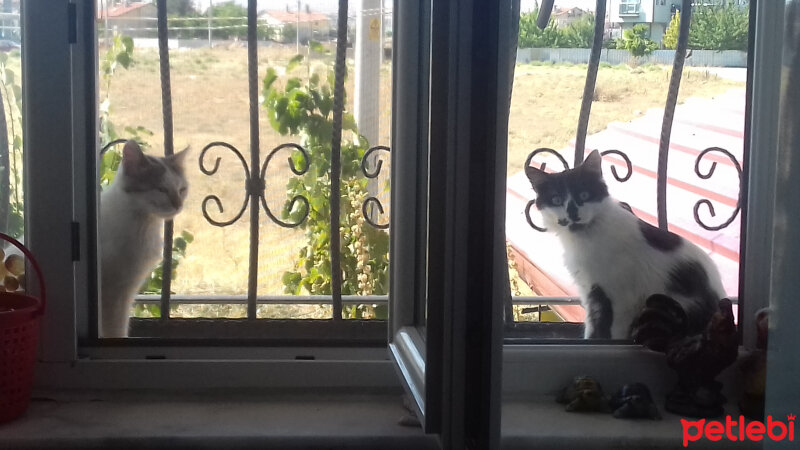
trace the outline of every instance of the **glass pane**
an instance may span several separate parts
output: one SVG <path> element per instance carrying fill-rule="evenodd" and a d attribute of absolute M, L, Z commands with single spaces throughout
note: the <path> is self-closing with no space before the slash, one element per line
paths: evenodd
<path fill-rule="evenodd" d="M 21 45 L 20 20 L 19 4 L 13 5 L 9 2 L 5 2 L 0 13 L 0 98 L 0 150 L 0 231 L 20 240 L 24 233 L 23 147 L 22 108 Z"/>
<path fill-rule="evenodd" d="M 627 219 L 630 230 L 616 235 L 614 226 L 601 233 L 591 218 L 630 217 L 631 212 L 645 224 L 657 225 L 658 149 L 679 21 L 669 2 L 642 9 L 646 19 L 635 24 L 609 10 L 583 157 L 594 151 L 617 150 L 602 156 L 602 176 L 612 200 L 606 201 L 601 189 L 573 176 L 568 184 L 546 184 L 551 175 L 540 177 L 542 191 L 538 206 L 530 205 L 530 221 L 549 232 L 536 231 L 527 221 L 526 207 L 536 196 L 532 179 L 524 170 L 528 156 L 539 147 L 551 148 L 573 168 L 577 131 L 593 29 L 594 12 L 588 9 L 555 9 L 548 29 L 536 30 L 537 10 L 522 11 L 509 129 L 507 219 L 506 228 L 514 323 L 543 322 L 584 323 L 586 314 L 579 298 L 588 295 L 594 285 L 613 291 L 625 301 L 609 294 L 614 311 L 613 338 L 627 338 L 630 323 L 649 294 L 677 292 L 668 282 L 683 260 L 698 261 L 709 274 L 710 288 L 716 296 L 738 296 L 740 214 L 737 207 L 740 167 L 743 161 L 748 20 L 748 6 L 727 1 L 727 7 L 695 6 L 690 36 L 690 48 L 682 78 L 672 130 L 666 181 L 668 224 L 673 236 Z M 564 166 L 554 154 L 539 153 L 530 164 L 538 169 L 545 162 L 544 173 L 562 172 Z M 548 337 L 583 337 L 582 326 L 568 325 L 546 328 Z M 633 163 L 629 181 L 619 181 L 626 173 L 625 156 Z M 541 327 L 524 325 L 530 336 L 543 336 Z M 626 293 L 635 282 L 647 285 L 634 293 Z M 584 277 L 578 284 L 572 274 L 578 272 Z M 619 4 L 638 8 L 638 1 Z M 630 212 L 618 205 L 618 201 L 628 204 Z"/>
<path fill-rule="evenodd" d="M 163 213 L 161 219 L 174 214 L 170 318 L 226 318 L 331 319 L 330 173 L 334 68 L 338 11 L 332 2 L 303 2 L 300 9 L 258 5 L 256 99 L 250 99 L 246 2 L 193 2 L 171 1 L 167 3 L 168 38 L 174 151 L 188 148 L 182 174 L 176 173 L 177 184 L 189 187 L 179 212 Z M 343 119 L 340 233 L 345 318 L 385 319 L 388 282 L 388 231 L 369 224 L 388 224 L 389 151 L 375 150 L 366 165 L 371 174 L 382 160 L 377 178 L 369 180 L 361 170 L 361 160 L 371 147 L 390 145 L 391 103 L 391 9 L 378 0 L 362 24 L 356 7 L 351 5 L 349 32 L 357 58 L 348 49 L 345 114 Z M 98 23 L 101 141 L 104 146 L 122 138 L 138 140 L 148 162 L 168 161 L 165 157 L 165 118 L 163 111 L 156 4 L 101 1 Z M 162 255 L 143 265 L 144 285 L 132 294 L 137 297 L 129 314 L 141 318 L 161 317 Z M 109 147 L 100 164 L 101 210 L 108 207 L 107 196 L 126 154 L 124 141 Z M 106 247 L 103 228 L 118 226 L 100 215 L 101 246 Z M 157 196 L 159 187 L 144 184 L 141 191 Z M 259 122 L 251 124 L 251 104 L 257 108 Z M 358 36 L 363 26 L 368 28 L 363 48 Z M 258 153 L 251 143 L 255 134 L 258 138 Z M 130 232 L 114 239 L 134 239 Z M 367 219 L 361 214 L 366 201 Z M 115 281 L 104 277 L 106 286 Z"/>

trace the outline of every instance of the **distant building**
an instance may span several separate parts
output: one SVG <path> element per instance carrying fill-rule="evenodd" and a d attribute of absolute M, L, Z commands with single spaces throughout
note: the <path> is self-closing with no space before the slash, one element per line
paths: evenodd
<path fill-rule="evenodd" d="M 551 16 L 558 27 L 565 27 L 582 18 L 593 15 L 592 13 L 576 7 L 571 8 L 556 8 L 551 15 Z"/>
<path fill-rule="evenodd" d="M 265 22 L 271 27 L 273 35 L 273 39 L 283 42 L 294 42 L 297 36 L 301 43 L 306 43 L 311 40 L 318 41 L 325 41 L 329 40 L 331 29 L 331 20 L 328 16 L 318 13 L 313 13 L 309 11 L 294 12 L 284 11 L 268 10 L 259 14 L 259 19 Z"/>
<path fill-rule="evenodd" d="M 654 41 L 660 43 L 671 19 L 673 11 L 679 9 L 680 1 L 676 0 L 610 0 L 608 7 L 609 22 L 616 28 L 617 26 L 622 32 L 636 25 L 641 24 L 647 25 L 649 29 L 649 38 Z"/>
<path fill-rule="evenodd" d="M 148 28 L 155 28 L 157 25 L 155 20 L 157 17 L 157 8 L 155 4 L 151 2 L 145 3 L 146 2 L 128 3 L 127 2 L 116 6 L 111 6 L 106 9 L 101 6 L 98 12 L 98 17 L 100 21 L 100 26 L 105 26 L 107 20 L 108 29 L 115 29 L 124 34 L 133 37 L 152 37 L 154 33 L 143 29 Z"/>

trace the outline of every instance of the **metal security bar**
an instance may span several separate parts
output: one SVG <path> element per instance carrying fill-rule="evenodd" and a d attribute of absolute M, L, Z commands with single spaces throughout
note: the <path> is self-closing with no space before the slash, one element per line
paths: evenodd
<path fill-rule="evenodd" d="M 198 159 L 199 169 L 204 175 L 213 176 L 218 172 L 222 159 L 219 154 L 212 158 L 211 149 L 222 149 L 232 154 L 241 165 L 244 172 L 244 200 L 231 218 L 220 218 L 225 209 L 220 196 L 208 194 L 201 203 L 201 211 L 208 224 L 217 227 L 226 227 L 240 221 L 249 207 L 249 263 L 246 295 L 223 296 L 219 295 L 192 296 L 171 294 L 173 221 L 165 223 L 161 295 L 138 295 L 136 304 L 160 305 L 162 325 L 175 324 L 187 325 L 189 321 L 201 319 L 169 319 L 170 306 L 184 304 L 232 304 L 247 305 L 247 322 L 257 321 L 257 305 L 292 304 L 332 305 L 331 320 L 339 323 L 343 318 L 343 306 L 363 304 L 384 305 L 388 303 L 388 296 L 376 295 L 355 296 L 342 294 L 342 276 L 340 254 L 340 198 L 341 164 L 340 158 L 344 104 L 345 56 L 347 45 L 348 0 L 339 0 L 333 105 L 333 130 L 331 138 L 330 189 L 330 212 L 331 295 L 297 296 L 258 296 L 259 236 L 262 209 L 271 222 L 285 228 L 293 228 L 301 225 L 309 217 L 310 209 L 309 199 L 299 194 L 288 200 L 288 209 L 301 211 L 300 216 L 288 221 L 281 220 L 269 205 L 265 194 L 267 170 L 274 157 L 280 153 L 289 153 L 288 166 L 294 176 L 304 176 L 315 163 L 303 146 L 293 143 L 284 143 L 273 148 L 262 161 L 259 131 L 259 89 L 258 68 L 257 1 L 249 0 L 247 4 L 247 45 L 250 161 L 231 143 L 219 141 L 209 143 L 201 151 Z M 169 57 L 166 1 L 162 0 L 157 3 L 157 18 L 165 156 L 174 153 Z M 378 229 L 387 229 L 389 225 L 383 205 L 377 196 L 367 195 L 360 209 L 367 224 Z M 376 156 L 381 152 L 390 153 L 390 147 L 377 145 L 366 150 L 360 164 L 362 175 L 370 180 L 376 178 L 382 173 L 383 161 Z M 382 332 L 378 327 L 348 319 L 359 330 L 368 330 L 365 340 L 375 340 L 377 330 L 385 340 L 385 327 Z M 157 338 L 160 330 L 166 330 L 164 336 L 177 337 L 169 328 L 157 327 L 151 321 L 144 328 L 150 329 Z M 118 139 L 104 145 L 100 153 L 101 157 L 110 148 L 124 143 L 126 139 Z M 215 330 L 231 330 L 231 320 L 220 319 L 226 323 Z M 256 336 L 253 332 L 245 331 L 244 336 Z M 301 327 L 308 320 L 296 320 Z M 347 333 L 351 338 L 359 333 Z"/>

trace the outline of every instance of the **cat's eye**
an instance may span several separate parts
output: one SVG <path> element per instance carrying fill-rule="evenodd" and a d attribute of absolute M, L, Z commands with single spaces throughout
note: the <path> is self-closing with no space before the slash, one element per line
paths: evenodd
<path fill-rule="evenodd" d="M 156 190 L 164 194 L 168 194 L 168 190 L 165 188 L 161 187 L 157 187 Z"/>
<path fill-rule="evenodd" d="M 557 195 L 551 198 L 551 203 L 556 206 L 559 206 L 563 204 L 563 201 L 561 197 Z"/>
<path fill-rule="evenodd" d="M 589 194 L 587 191 L 583 191 L 579 193 L 579 199 L 583 201 L 587 200 L 589 198 Z"/>
<path fill-rule="evenodd" d="M 187 189 L 188 188 L 184 187 L 180 189 L 180 194 L 182 195 L 186 194 L 187 190 Z"/>

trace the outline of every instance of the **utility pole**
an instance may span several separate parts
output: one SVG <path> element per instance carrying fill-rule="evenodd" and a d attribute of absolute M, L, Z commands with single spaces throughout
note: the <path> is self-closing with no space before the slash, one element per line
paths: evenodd
<path fill-rule="evenodd" d="M 104 19 L 104 37 L 105 43 L 108 48 L 109 45 L 109 39 L 108 30 L 109 26 L 108 19 L 108 0 L 104 0 L 103 3 L 105 11 L 103 15 Z"/>
<path fill-rule="evenodd" d="M 378 145 L 379 100 L 381 31 L 379 14 L 382 0 L 358 0 L 356 14 L 355 69 L 354 116 L 361 134 L 367 138 L 371 146 Z"/>
<path fill-rule="evenodd" d="M 366 138 L 370 146 L 379 145 L 380 93 L 381 20 L 380 16 L 382 0 L 358 0 L 356 14 L 355 63 L 354 117 L 358 127 L 358 132 Z M 370 180 L 367 189 L 370 196 L 377 196 L 379 189 L 377 180 Z M 375 167 L 377 155 L 368 161 L 369 167 Z M 375 211 L 369 211 L 370 216 L 374 219 Z"/>
<path fill-rule="evenodd" d="M 300 54 L 300 9 L 301 7 L 300 0 L 297 0 L 296 23 L 296 54 Z"/>
<path fill-rule="evenodd" d="M 212 48 L 212 16 L 213 12 L 212 7 L 212 0 L 209 0 L 209 6 L 207 15 L 208 17 L 208 44 L 209 48 Z"/>

